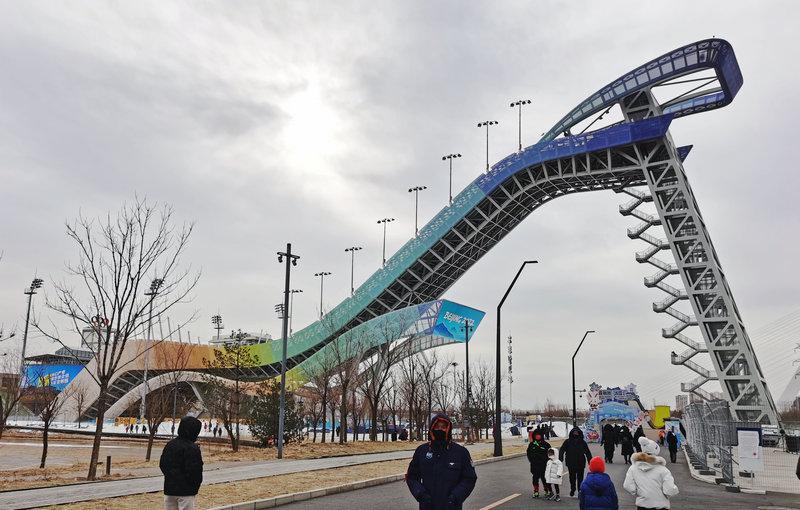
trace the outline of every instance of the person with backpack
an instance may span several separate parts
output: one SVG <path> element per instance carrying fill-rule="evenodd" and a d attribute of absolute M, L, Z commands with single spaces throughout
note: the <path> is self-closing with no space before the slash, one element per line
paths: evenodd
<path fill-rule="evenodd" d="M 678 448 L 678 439 L 676 435 L 672 429 L 666 434 L 666 443 L 667 443 L 670 456 L 671 463 L 676 463 L 677 452 Z"/>
<path fill-rule="evenodd" d="M 193 510 L 196 497 L 203 479 L 203 463 L 201 451 L 196 441 L 201 429 L 201 423 L 197 418 L 190 416 L 182 418 L 178 427 L 178 436 L 167 443 L 162 452 L 160 459 L 159 466 L 164 476 L 164 510 Z"/>
<path fill-rule="evenodd" d="M 658 454 L 660 449 L 658 443 L 643 437 L 639 441 L 643 451 L 632 456 L 633 463 L 628 469 L 623 486 L 626 491 L 636 497 L 636 505 L 638 510 L 659 510 L 671 508 L 669 499 L 679 493 L 673 477 L 666 465 L 666 460 Z"/>
<path fill-rule="evenodd" d="M 613 457 L 615 452 L 616 442 L 617 442 L 614 427 L 610 424 L 606 424 L 602 430 L 601 444 L 603 445 L 605 457 L 605 462 L 610 464 L 613 463 Z"/>
<path fill-rule="evenodd" d="M 592 457 L 588 445 L 584 439 L 583 431 L 579 427 L 574 427 L 570 432 L 568 437 L 562 445 L 559 454 L 559 459 L 564 462 L 569 472 L 570 492 L 570 497 L 574 497 L 576 490 L 580 488 L 584 478 L 585 467 Z"/>
<path fill-rule="evenodd" d="M 631 464 L 631 457 L 634 452 L 633 441 L 633 437 L 627 427 L 622 427 L 620 435 L 621 453 L 623 457 L 626 464 Z"/>
<path fill-rule="evenodd" d="M 593 457 L 589 463 L 589 473 L 587 477 L 580 486 L 579 501 L 579 506 L 581 510 L 619 510 L 618 497 L 613 483 L 609 475 L 605 473 L 605 464 L 600 457 Z"/>
<path fill-rule="evenodd" d="M 560 488 L 563 478 L 563 464 L 559 459 L 559 453 L 557 448 L 550 448 L 548 451 L 548 461 L 545 470 L 545 481 L 551 488 L 550 496 L 547 498 L 557 502 L 561 502 L 560 493 Z"/>
<path fill-rule="evenodd" d="M 526 454 L 530 464 L 530 471 L 532 475 L 533 493 L 533 498 L 539 498 L 540 494 L 539 490 L 541 482 L 545 491 L 545 497 L 549 498 L 551 495 L 550 487 L 546 480 L 545 475 L 546 467 L 549 459 L 548 455 L 551 445 L 545 440 L 541 429 L 537 427 L 532 433 L 532 439 L 527 448 Z"/>

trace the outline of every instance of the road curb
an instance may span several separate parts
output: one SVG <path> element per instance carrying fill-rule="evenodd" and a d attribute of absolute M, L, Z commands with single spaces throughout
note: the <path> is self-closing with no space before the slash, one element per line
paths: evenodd
<path fill-rule="evenodd" d="M 336 486 L 289 494 L 282 495 L 271 498 L 250 501 L 215 507 L 209 510 L 258 510 L 272 508 L 297 502 L 331 495 L 395 482 L 404 479 L 405 473 L 385 476 L 353 482 Z M 472 462 L 475 466 L 513 459 L 525 456 L 525 452 L 499 457 L 493 457 L 479 460 Z"/>

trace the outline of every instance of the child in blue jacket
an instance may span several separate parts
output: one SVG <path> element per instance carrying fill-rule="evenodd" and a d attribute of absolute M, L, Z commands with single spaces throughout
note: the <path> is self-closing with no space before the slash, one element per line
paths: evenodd
<path fill-rule="evenodd" d="M 589 474 L 580 486 L 579 503 L 581 510 L 619 510 L 618 500 L 615 488 L 611 479 L 605 472 L 605 462 L 599 457 L 593 457 L 589 463 Z"/>

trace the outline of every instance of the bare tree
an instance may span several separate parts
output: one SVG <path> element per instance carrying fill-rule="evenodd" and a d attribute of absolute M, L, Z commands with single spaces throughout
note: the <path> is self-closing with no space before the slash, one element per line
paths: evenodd
<path fill-rule="evenodd" d="M 17 351 L 0 356 L 0 374 L 5 374 L 0 377 L 0 438 L 1 438 L 7 426 L 8 419 L 25 393 L 24 382 L 20 374 L 20 365 L 21 355 Z"/>
<path fill-rule="evenodd" d="M 420 418 L 418 408 L 421 403 L 420 399 L 421 387 L 421 368 L 418 360 L 416 356 L 409 356 L 400 362 L 402 395 L 405 402 L 409 420 L 409 440 L 415 440 L 414 427 L 415 423 L 418 432 L 417 437 L 421 434 Z"/>
<path fill-rule="evenodd" d="M 397 432 L 398 424 L 398 416 L 400 412 L 401 396 L 398 386 L 398 381 L 394 369 L 390 374 L 387 383 L 387 387 L 383 397 L 383 405 L 392 420 L 393 426 L 393 430 Z"/>
<path fill-rule="evenodd" d="M 48 452 L 49 432 L 53 422 L 60 413 L 64 405 L 69 401 L 74 390 L 68 386 L 63 391 L 59 391 L 53 384 L 51 374 L 44 374 L 44 367 L 35 366 L 28 372 L 33 375 L 33 381 L 29 381 L 30 386 L 27 390 L 24 399 L 31 412 L 39 417 L 43 423 L 42 436 L 42 452 L 39 467 L 44 469 Z"/>
<path fill-rule="evenodd" d="M 148 440 L 145 460 L 150 462 L 153 443 L 159 428 L 169 415 L 173 417 L 173 428 L 175 419 L 188 410 L 190 403 L 183 399 L 178 400 L 178 389 L 179 383 L 185 380 L 185 370 L 189 362 L 192 345 L 180 342 L 161 343 L 156 351 L 157 361 L 157 366 L 162 367 L 168 371 L 162 376 L 166 383 L 163 387 L 149 394 L 146 399 L 144 416 L 148 427 Z"/>
<path fill-rule="evenodd" d="M 241 342 L 245 335 L 240 331 L 236 333 L 232 332 L 231 336 L 234 341 L 220 349 L 214 349 L 214 360 L 203 359 L 203 363 L 210 371 L 204 375 L 205 389 L 205 401 L 210 408 L 212 414 L 222 419 L 223 427 L 227 432 L 231 442 L 231 447 L 234 452 L 238 452 L 240 440 L 240 423 L 242 412 L 242 404 L 246 402 L 243 396 L 249 385 L 242 382 L 243 370 L 257 366 L 259 362 L 258 356 L 252 353 L 248 346 Z"/>
<path fill-rule="evenodd" d="M 305 376 L 311 383 L 308 387 L 308 391 L 319 399 L 321 409 L 322 427 L 323 432 L 321 442 L 326 443 L 327 408 L 331 395 L 331 389 L 332 379 L 335 373 L 336 363 L 335 357 L 329 354 L 327 350 L 322 350 L 319 355 L 315 356 L 314 364 L 303 368 Z M 315 438 L 316 436 L 316 427 L 315 429 Z"/>
<path fill-rule="evenodd" d="M 68 320 L 72 330 L 82 336 L 89 330 L 93 338 L 84 345 L 92 351 L 93 359 L 87 371 L 98 386 L 96 426 L 88 475 L 89 480 L 95 480 L 105 414 L 109 405 L 108 394 L 112 381 L 141 355 L 126 348 L 136 332 L 142 329 L 150 315 L 157 319 L 177 304 L 185 302 L 199 279 L 199 274 L 181 268 L 181 260 L 193 229 L 193 224 L 184 224 L 177 228 L 173 225 L 173 208 L 167 204 L 159 205 L 137 198 L 131 203 L 123 205 L 118 212 L 93 220 L 80 215 L 75 221 L 66 223 L 67 235 L 78 247 L 78 261 L 67 265 L 67 275 L 82 291 L 77 291 L 69 281 L 54 282 L 55 296 L 47 298 L 47 307 Z M 45 328 L 36 322 L 35 327 L 45 335 L 67 348 L 54 323 Z M 157 292 L 144 293 L 157 280 Z"/>
<path fill-rule="evenodd" d="M 85 385 L 74 383 L 70 385 L 71 390 L 70 397 L 75 402 L 76 420 L 79 429 L 81 427 L 81 417 L 86 411 L 88 406 L 89 390 Z"/>
<path fill-rule="evenodd" d="M 346 440 L 348 408 L 348 392 L 358 374 L 359 367 L 366 348 L 366 335 L 362 329 L 353 329 L 341 335 L 329 344 L 330 352 L 335 361 L 336 369 L 336 381 L 338 385 L 340 401 L 339 411 L 340 417 L 340 430 L 339 443 L 343 444 Z"/>
<path fill-rule="evenodd" d="M 367 402 L 371 424 L 370 431 L 370 440 L 375 441 L 377 436 L 378 407 L 383 393 L 392 370 L 407 354 L 408 350 L 407 343 L 393 346 L 394 341 L 398 339 L 411 325 L 411 321 L 404 321 L 400 319 L 391 319 L 384 317 L 378 325 L 375 333 L 378 337 L 379 344 L 375 350 L 362 374 L 362 392 Z"/>

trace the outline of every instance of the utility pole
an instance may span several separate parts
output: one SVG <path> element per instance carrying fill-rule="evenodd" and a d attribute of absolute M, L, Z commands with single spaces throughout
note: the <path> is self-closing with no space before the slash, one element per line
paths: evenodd
<path fill-rule="evenodd" d="M 149 301 L 148 332 L 148 340 L 145 347 L 143 379 L 142 390 L 140 402 L 140 408 L 139 419 L 140 423 L 144 423 L 146 408 L 146 397 L 149 392 L 148 383 L 148 374 L 150 350 L 152 343 L 152 313 L 153 303 L 157 296 L 160 287 L 163 283 L 163 279 L 157 278 L 152 280 L 149 290 L 143 294 L 148 297 Z"/>
<path fill-rule="evenodd" d="M 500 123 L 498 121 L 494 121 L 486 120 L 488 121 L 479 122 L 477 125 L 479 128 L 486 127 L 486 171 L 489 172 L 489 126 L 496 125 Z"/>
<path fill-rule="evenodd" d="M 216 329 L 217 333 L 216 337 L 217 341 L 218 344 L 220 340 L 220 331 L 224 328 L 223 323 L 222 316 L 219 314 L 216 315 L 212 316 L 211 321 L 212 319 L 212 324 L 214 324 L 214 329 Z"/>
<path fill-rule="evenodd" d="M 323 317 L 323 291 L 324 277 L 333 274 L 330 272 L 323 271 L 314 274 L 315 277 L 320 277 L 320 297 L 319 316 L 321 320 Z"/>
<path fill-rule="evenodd" d="M 513 378 L 512 347 L 512 337 L 510 334 L 507 341 L 508 345 L 508 370 L 509 392 L 509 409 L 511 417 L 513 423 L 513 413 L 512 394 Z"/>
<path fill-rule="evenodd" d="M 442 157 L 442 160 L 449 160 L 449 204 L 452 205 L 453 198 L 452 187 L 452 181 L 453 159 L 462 157 L 462 155 L 458 153 L 453 153 Z"/>
<path fill-rule="evenodd" d="M 465 322 L 461 329 L 465 334 L 465 362 L 466 366 L 465 371 L 466 408 L 467 420 L 469 424 L 467 427 L 467 443 L 471 444 L 472 436 L 471 391 L 470 385 L 469 362 L 469 342 L 471 334 L 474 330 L 473 322 L 469 319 L 465 318 Z"/>
<path fill-rule="evenodd" d="M 354 246 L 344 249 L 345 252 L 351 252 L 351 298 L 354 294 L 354 254 L 355 252 L 363 249 L 363 247 L 357 246 Z"/>
<path fill-rule="evenodd" d="M 31 283 L 30 287 L 24 291 L 24 294 L 28 296 L 26 318 L 23 336 L 22 350 L 20 364 L 20 387 L 21 387 L 25 377 L 25 362 L 30 316 L 32 301 L 32 296 L 36 294 L 36 290 L 42 287 L 43 283 L 43 280 L 39 278 L 34 278 Z"/>
<path fill-rule="evenodd" d="M 386 260 L 386 241 L 387 223 L 395 221 L 395 218 L 384 218 L 376 222 L 379 224 L 383 223 L 383 241 L 382 260 L 382 264 L 385 268 Z"/>
<path fill-rule="evenodd" d="M 282 352 L 281 375 L 279 410 L 279 428 L 278 426 L 277 459 L 283 459 L 285 413 L 287 353 L 288 339 L 288 313 L 284 313 L 282 327 Z M 285 286 L 283 308 L 285 312 L 289 309 L 290 291 L 290 283 L 291 267 L 296 265 L 300 257 L 291 251 L 291 243 L 287 243 L 286 252 L 278 252 L 278 262 L 283 263 L 285 258 Z"/>
<path fill-rule="evenodd" d="M 518 107 L 518 150 L 520 151 L 522 150 L 521 135 L 521 114 L 523 105 L 531 104 L 531 100 L 517 100 L 509 104 L 511 108 Z"/>
<path fill-rule="evenodd" d="M 418 200 L 419 192 L 428 188 L 425 186 L 416 186 L 408 189 L 408 193 L 415 193 L 415 237 L 418 236 Z"/>
<path fill-rule="evenodd" d="M 291 297 L 290 301 L 289 312 L 289 333 L 290 337 L 293 336 L 292 319 L 293 321 L 293 299 L 295 294 L 304 292 L 300 289 L 291 289 L 290 292 Z"/>

